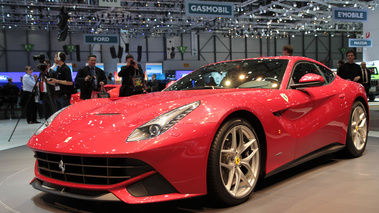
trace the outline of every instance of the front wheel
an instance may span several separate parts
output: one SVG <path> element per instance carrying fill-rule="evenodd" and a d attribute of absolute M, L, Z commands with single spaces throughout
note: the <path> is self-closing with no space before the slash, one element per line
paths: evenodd
<path fill-rule="evenodd" d="M 208 195 L 215 201 L 228 205 L 236 205 L 245 201 L 248 200 L 258 180 L 258 177 L 260 173 L 261 161 L 260 146 L 258 138 L 252 126 L 245 120 L 236 118 L 228 121 L 222 125 L 216 134 L 210 151 L 208 165 Z"/>
<path fill-rule="evenodd" d="M 361 102 L 355 102 L 352 107 L 348 127 L 346 145 L 345 149 L 343 150 L 345 154 L 346 154 L 350 157 L 358 157 L 362 155 L 364 151 L 367 144 L 368 128 L 368 120 L 367 113 L 365 108 Z"/>

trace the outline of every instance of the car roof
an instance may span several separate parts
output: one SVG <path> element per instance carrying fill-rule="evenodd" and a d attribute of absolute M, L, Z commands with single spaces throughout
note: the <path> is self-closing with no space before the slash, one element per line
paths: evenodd
<path fill-rule="evenodd" d="M 260 60 L 275 59 L 282 60 L 299 61 L 308 61 L 320 64 L 324 66 L 327 66 L 320 63 L 320 62 L 313 59 L 301 56 L 272 56 L 268 57 L 264 57 L 248 58 L 240 59 L 228 60 L 212 63 L 203 66 L 203 67 L 215 64 L 230 62 L 236 61 L 236 62 L 240 61 L 249 60 Z"/>

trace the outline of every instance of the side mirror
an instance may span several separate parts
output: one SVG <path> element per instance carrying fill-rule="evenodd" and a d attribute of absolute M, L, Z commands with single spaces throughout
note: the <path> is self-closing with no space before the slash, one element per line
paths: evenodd
<path fill-rule="evenodd" d="M 299 80 L 299 83 L 304 83 L 317 82 L 324 83 L 325 81 L 323 77 L 319 75 L 311 73 L 309 73 L 305 75 Z"/>
<path fill-rule="evenodd" d="M 324 85 L 325 81 L 323 77 L 319 75 L 313 73 L 309 73 L 305 75 L 300 79 L 298 84 L 291 85 L 291 88 L 295 89 L 299 88 L 303 88 L 310 87 L 320 86 Z"/>
<path fill-rule="evenodd" d="M 165 89 L 172 85 L 172 84 L 176 82 L 175 80 L 171 81 L 165 86 Z"/>

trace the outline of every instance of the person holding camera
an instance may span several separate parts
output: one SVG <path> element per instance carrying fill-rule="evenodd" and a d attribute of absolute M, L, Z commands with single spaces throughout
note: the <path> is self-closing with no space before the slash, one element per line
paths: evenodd
<path fill-rule="evenodd" d="M 137 94 L 142 94 L 146 92 L 145 89 L 145 83 L 144 74 L 141 66 L 135 61 L 133 56 L 129 54 L 129 55 L 126 56 L 126 61 L 127 65 L 122 67 L 121 68 L 120 72 L 118 74 L 119 77 L 122 77 L 122 85 L 120 88 L 119 96 L 122 97 L 129 96 Z"/>
<path fill-rule="evenodd" d="M 50 76 L 54 76 L 55 71 L 54 69 L 50 67 L 50 60 L 46 59 L 42 63 L 37 66 L 40 70 L 41 72 L 40 85 L 39 83 L 40 98 L 42 102 L 42 106 L 43 116 L 46 120 L 55 112 L 54 95 L 55 91 L 55 86 L 48 83 L 48 80 Z"/>
<path fill-rule="evenodd" d="M 96 64 L 96 57 L 95 55 L 92 55 L 88 56 L 88 66 L 79 69 L 76 77 L 75 80 L 76 85 L 80 88 L 80 99 L 84 100 L 87 99 L 93 98 L 97 98 L 97 94 L 100 90 L 102 86 L 104 86 L 107 82 L 106 75 L 105 77 L 105 72 L 101 69 L 95 66 Z"/>
<path fill-rule="evenodd" d="M 73 89 L 73 84 L 71 72 L 70 68 L 65 64 L 66 56 L 67 55 L 63 52 L 58 52 L 55 56 L 54 61 L 55 59 L 55 63 L 58 67 L 57 70 L 52 77 L 48 79 L 48 83 L 52 85 L 55 85 L 55 106 L 57 111 L 69 105 L 70 105 L 70 100 Z"/>

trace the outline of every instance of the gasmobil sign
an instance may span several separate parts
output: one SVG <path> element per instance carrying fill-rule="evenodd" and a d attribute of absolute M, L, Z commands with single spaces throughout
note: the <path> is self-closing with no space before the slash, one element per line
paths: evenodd
<path fill-rule="evenodd" d="M 333 8 L 333 21 L 339 21 L 358 22 L 367 22 L 368 20 L 368 10 L 366 9 L 359 9 L 341 8 Z"/>
<path fill-rule="evenodd" d="M 372 40 L 370 39 L 349 39 L 349 47 L 372 47 Z"/>
<path fill-rule="evenodd" d="M 119 42 L 118 35 L 113 35 L 103 34 L 105 35 L 97 34 L 84 34 L 84 40 L 85 44 L 118 44 Z"/>
<path fill-rule="evenodd" d="M 234 15 L 234 5 L 233 3 L 223 2 L 201 1 L 196 1 L 186 0 L 185 3 L 186 12 L 186 16 L 202 16 L 223 17 L 233 17 Z"/>
<path fill-rule="evenodd" d="M 99 6 L 112 7 L 121 7 L 121 0 L 99 0 Z"/>

